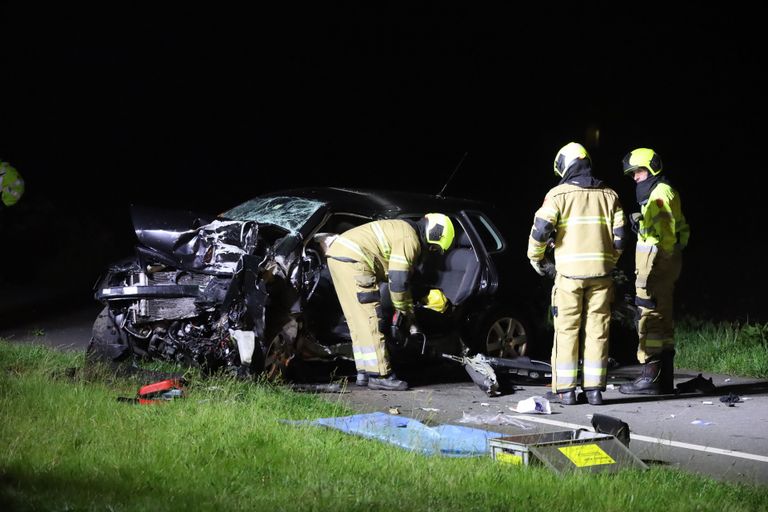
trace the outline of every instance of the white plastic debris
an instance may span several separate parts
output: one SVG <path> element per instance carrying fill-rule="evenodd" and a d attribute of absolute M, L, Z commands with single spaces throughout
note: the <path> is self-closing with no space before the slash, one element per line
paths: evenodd
<path fill-rule="evenodd" d="M 540 396 L 535 396 L 519 401 L 516 408 L 509 405 L 509 409 L 515 412 L 520 413 L 545 414 L 551 414 L 551 407 L 548 400 Z"/>
<path fill-rule="evenodd" d="M 457 422 L 462 423 L 467 423 L 489 425 L 512 425 L 525 430 L 529 430 L 535 428 L 535 427 L 520 420 L 511 415 L 502 413 L 494 414 L 489 413 L 477 414 L 468 414 L 463 411 L 462 418 Z"/>
<path fill-rule="evenodd" d="M 714 423 L 709 421 L 698 419 L 691 421 L 692 426 L 693 425 L 702 426 L 706 426 L 713 425 Z"/>
<path fill-rule="evenodd" d="M 236 340 L 241 362 L 245 364 L 251 363 L 252 358 L 255 348 L 255 331 L 246 331 L 229 329 L 230 335 Z"/>

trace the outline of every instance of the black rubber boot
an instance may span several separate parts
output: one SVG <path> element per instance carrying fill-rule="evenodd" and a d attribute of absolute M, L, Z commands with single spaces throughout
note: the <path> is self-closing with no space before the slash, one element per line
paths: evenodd
<path fill-rule="evenodd" d="M 577 398 L 575 390 L 569 390 L 571 391 L 559 392 L 554 392 L 548 391 L 545 396 L 550 402 L 556 403 L 560 403 L 564 405 L 576 405 L 577 402 Z"/>
<path fill-rule="evenodd" d="M 673 393 L 673 369 L 674 351 L 669 352 L 664 352 L 647 361 L 643 366 L 641 376 L 631 383 L 627 384 L 622 384 L 619 389 L 620 393 L 629 394 L 660 395 Z"/>
<path fill-rule="evenodd" d="M 408 389 L 408 383 L 397 378 L 394 373 L 382 377 L 370 375 L 368 377 L 368 385 L 369 389 L 393 391 L 403 391 Z"/>
<path fill-rule="evenodd" d="M 357 374 L 355 384 L 362 387 L 368 386 L 369 380 L 368 374 L 364 371 L 358 371 Z"/>
<path fill-rule="evenodd" d="M 603 405 L 603 400 L 601 390 L 597 389 L 589 390 L 585 391 L 586 399 L 590 405 Z"/>
<path fill-rule="evenodd" d="M 675 350 L 667 351 L 662 353 L 662 372 L 661 379 L 662 391 L 665 393 L 673 393 L 675 389 L 674 380 L 674 362 Z"/>

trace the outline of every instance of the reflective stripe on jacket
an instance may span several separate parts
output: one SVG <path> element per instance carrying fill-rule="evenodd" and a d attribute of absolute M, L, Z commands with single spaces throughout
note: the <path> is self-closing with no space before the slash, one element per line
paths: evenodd
<path fill-rule="evenodd" d="M 401 220 L 382 220 L 368 223 L 346 231 L 335 240 L 327 253 L 329 257 L 345 260 L 352 260 L 364 262 L 380 283 L 388 279 L 391 298 L 395 308 L 410 314 L 413 310 L 413 300 L 410 288 L 410 277 L 421 251 L 419 234 L 408 222 Z"/>
<path fill-rule="evenodd" d="M 647 202 L 641 206 L 642 219 L 639 221 L 637 250 L 644 252 L 653 251 L 654 247 L 668 253 L 673 252 L 677 244 L 681 250 L 688 244 L 690 229 L 682 212 L 680 196 L 669 184 L 662 182 L 654 187 Z"/>
<path fill-rule="evenodd" d="M 541 207 L 536 212 L 529 240 L 527 255 L 530 260 L 539 261 L 544 257 L 548 241 L 554 232 L 556 271 L 566 277 L 594 277 L 605 276 L 613 270 L 624 247 L 625 225 L 624 214 L 616 192 L 609 188 L 584 188 L 569 184 L 563 184 L 555 187 L 548 192 Z"/>

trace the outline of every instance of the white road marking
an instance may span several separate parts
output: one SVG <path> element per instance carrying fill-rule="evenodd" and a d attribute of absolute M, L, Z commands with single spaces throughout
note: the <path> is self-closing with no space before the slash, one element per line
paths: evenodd
<path fill-rule="evenodd" d="M 768 462 L 768 456 L 730 450 L 664 439 L 630 433 L 630 439 L 640 441 L 681 448 L 694 450 L 763 462 Z M 588 426 L 548 419 L 538 416 L 526 415 L 519 418 L 525 421 L 529 421 L 575 429 L 582 429 L 593 430 L 591 425 Z"/>

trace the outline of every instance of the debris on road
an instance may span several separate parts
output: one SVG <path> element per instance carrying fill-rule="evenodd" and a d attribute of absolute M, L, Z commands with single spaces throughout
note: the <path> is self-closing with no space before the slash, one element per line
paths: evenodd
<path fill-rule="evenodd" d="M 740 396 L 736 395 L 736 394 L 732 392 L 728 394 L 730 395 L 720 397 L 720 402 L 726 403 L 728 407 L 734 407 L 736 403 L 741 403 L 743 402 Z"/>
<path fill-rule="evenodd" d="M 596 413 L 592 415 L 591 423 L 595 432 L 614 436 L 622 443 L 626 446 L 628 446 L 630 441 L 630 429 L 627 423 L 619 419 L 614 417 Z"/>
<path fill-rule="evenodd" d="M 713 382 L 711 377 L 706 380 L 700 372 L 696 377 L 687 381 L 677 384 L 676 389 L 676 393 L 688 393 L 701 392 L 705 394 L 715 393 L 716 387 Z"/>
<path fill-rule="evenodd" d="M 525 430 L 530 430 L 535 428 L 535 427 L 520 420 L 511 415 L 500 413 L 494 414 L 490 413 L 476 414 L 468 414 L 465 412 L 462 413 L 462 418 L 457 421 L 460 423 L 467 423 L 487 425 L 512 425 Z"/>
<path fill-rule="evenodd" d="M 500 396 L 499 385 L 494 369 L 485 361 L 485 357 L 480 353 L 472 357 L 460 356 L 455 356 L 448 354 L 443 354 L 444 357 L 452 360 L 461 363 L 472 380 L 476 384 L 490 397 Z"/>
<path fill-rule="evenodd" d="M 549 401 L 545 398 L 538 396 L 534 396 L 520 401 L 519 401 L 516 407 L 509 406 L 509 409 L 515 412 L 520 413 L 547 414 L 551 414 L 551 407 Z"/>
<path fill-rule="evenodd" d="M 349 393 L 349 390 L 338 383 L 303 383 L 299 384 L 289 384 L 290 389 L 296 392 L 323 393 Z"/>
<path fill-rule="evenodd" d="M 545 362 L 532 360 L 524 356 L 509 358 L 491 357 L 481 354 L 477 354 L 471 357 L 453 355 L 443 353 L 443 357 L 462 364 L 470 377 L 489 397 L 493 397 L 508 393 L 513 393 L 521 388 L 517 386 L 505 386 L 502 391 L 497 373 L 502 376 L 512 378 L 517 377 L 538 380 L 551 378 L 551 365 Z"/>

